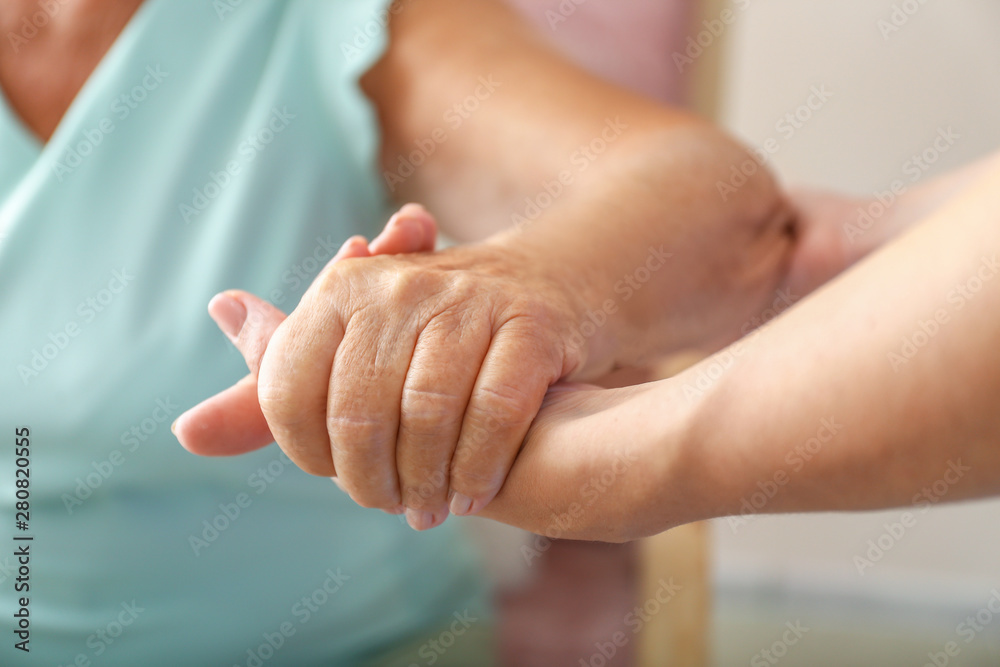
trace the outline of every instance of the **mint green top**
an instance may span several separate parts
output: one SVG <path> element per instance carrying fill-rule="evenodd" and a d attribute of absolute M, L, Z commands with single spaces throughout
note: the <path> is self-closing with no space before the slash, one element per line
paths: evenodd
<path fill-rule="evenodd" d="M 352 665 L 392 642 L 410 641 L 483 599 L 475 564 L 453 526 L 417 535 L 396 517 L 357 507 L 327 479 L 310 477 L 289 463 L 275 446 L 237 458 L 203 459 L 183 451 L 168 429 L 180 412 L 246 375 L 244 362 L 205 313 L 211 295 L 228 288 L 245 288 L 289 310 L 340 243 L 353 234 L 377 234 L 389 207 L 376 167 L 377 124 L 356 80 L 384 49 L 386 0 L 147 0 L 89 79 L 48 144 L 42 146 L 0 99 L 0 608 L 0 665 L 143 665 Z M 10 629 L 16 608 L 14 534 L 30 536 L 30 655 L 16 650 Z M 15 427 L 30 428 L 30 520 L 27 532 L 15 529 Z"/>

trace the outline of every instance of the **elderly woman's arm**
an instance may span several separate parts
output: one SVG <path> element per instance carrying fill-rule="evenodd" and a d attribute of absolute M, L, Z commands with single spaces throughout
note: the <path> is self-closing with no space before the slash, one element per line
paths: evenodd
<path fill-rule="evenodd" d="M 347 260 L 327 268 L 268 344 L 258 371 L 211 413 L 217 417 L 260 407 L 267 430 L 232 432 L 233 421 L 186 415 L 177 424 L 179 437 L 194 451 L 248 449 L 275 440 L 309 473 L 337 476 L 354 499 L 365 506 L 408 512 L 411 524 L 422 529 L 438 524 L 450 510 L 462 514 L 479 512 L 498 491 L 548 388 L 562 378 L 590 378 L 657 353 L 736 338 L 744 324 L 773 300 L 793 246 L 791 215 L 772 177 L 739 146 L 702 121 L 651 103 L 583 73 L 554 55 L 506 7 L 488 0 L 408 0 L 393 18 L 391 46 L 363 83 L 378 108 L 385 137 L 383 167 L 397 196 L 425 200 L 452 235 L 466 240 L 493 234 L 487 241 L 432 255 Z"/>
<path fill-rule="evenodd" d="M 492 237 L 489 243 L 530 253 L 533 263 L 561 265 L 581 278 L 580 287 L 594 293 L 588 305 L 600 310 L 605 296 L 616 298 L 623 313 L 611 318 L 618 352 L 601 350 L 600 370 L 632 360 L 612 356 L 691 346 L 745 321 L 774 289 L 791 253 L 792 214 L 769 171 L 756 163 L 750 153 L 716 128 L 690 114 L 652 102 L 592 76 L 561 58 L 505 4 L 488 0 L 402 0 L 392 23 L 392 39 L 386 56 L 365 76 L 365 87 L 379 109 L 384 135 L 382 175 L 399 201 L 422 201 L 435 214 L 445 234 L 466 242 Z M 672 254 L 668 265 L 626 301 L 613 291 L 616 283 L 649 261 L 650 245 Z"/>

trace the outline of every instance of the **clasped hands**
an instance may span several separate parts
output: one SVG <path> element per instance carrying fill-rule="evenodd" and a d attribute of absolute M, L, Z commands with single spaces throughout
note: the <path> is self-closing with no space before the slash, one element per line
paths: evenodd
<path fill-rule="evenodd" d="M 250 373 L 239 382 L 183 414 L 173 426 L 179 441 L 193 453 L 212 456 L 238 455 L 275 443 L 307 473 L 330 477 L 361 506 L 403 515 L 416 531 L 440 526 L 449 514 L 486 516 L 534 531 L 590 539 L 618 541 L 643 533 L 641 504 L 666 484 L 683 496 L 683 450 L 674 420 L 660 418 L 685 410 L 683 400 L 667 406 L 644 399 L 643 386 L 609 391 L 570 382 L 602 375 L 611 363 L 601 348 L 617 336 L 611 321 L 580 345 L 579 329 L 587 314 L 586 285 L 575 283 L 573 275 L 540 270 L 544 263 L 518 250 L 516 231 L 506 235 L 504 243 L 485 243 L 434 252 L 437 224 L 421 206 L 406 205 L 371 244 L 359 236 L 348 240 L 317 278 L 290 316 L 246 292 L 224 292 L 210 302 L 209 313 L 246 359 Z M 654 449 L 612 437 L 615 424 L 640 424 Z"/>

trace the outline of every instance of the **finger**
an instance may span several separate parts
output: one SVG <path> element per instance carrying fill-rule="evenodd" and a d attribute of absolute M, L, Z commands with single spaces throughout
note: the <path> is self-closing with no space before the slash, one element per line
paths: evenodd
<path fill-rule="evenodd" d="M 269 342 L 275 331 L 288 316 L 270 303 L 250 293 L 238 290 L 230 290 L 214 296 L 208 306 L 209 314 L 243 356 L 252 375 L 256 376 L 259 370 L 261 360 Z M 355 236 L 345 242 L 331 261 L 332 263 L 346 259 L 371 256 L 365 237 Z"/>
<path fill-rule="evenodd" d="M 417 335 L 400 314 L 387 331 L 384 321 L 369 318 L 362 312 L 351 320 L 339 346 L 329 379 L 326 426 L 328 430 L 327 449 L 331 452 L 340 483 L 348 492 L 353 500 L 364 507 L 395 509 L 401 505 L 396 464 L 396 444 L 403 384 Z"/>
<path fill-rule="evenodd" d="M 530 425 L 541 406 L 549 386 L 558 380 L 561 363 L 532 336 L 526 326 L 515 320 L 502 328 L 494 337 L 480 372 L 467 409 L 459 442 L 452 460 L 450 511 L 457 515 L 475 514 L 489 503 L 500 489 L 515 459 Z"/>
<path fill-rule="evenodd" d="M 334 357 L 344 333 L 338 305 L 347 297 L 325 288 L 313 293 L 308 292 L 296 309 L 275 332 L 265 352 L 259 368 L 257 398 L 268 425 L 278 444 L 299 467 L 310 474 L 329 477 L 336 474 L 330 450 L 325 423 L 328 384 Z M 330 272 L 319 279 L 324 285 L 338 281 L 336 272 Z"/>
<path fill-rule="evenodd" d="M 390 219 L 382 233 L 369 245 L 372 255 L 389 254 L 401 254 L 433 251 L 436 243 L 437 227 L 435 220 L 424 208 L 417 204 L 407 204 Z"/>
<path fill-rule="evenodd" d="M 206 456 L 227 456 L 250 452 L 272 443 L 274 439 L 259 405 L 257 393 L 257 375 L 262 357 L 276 329 L 286 318 L 285 314 L 270 304 L 249 293 L 238 291 L 227 291 L 216 296 L 209 304 L 209 314 L 242 354 L 250 371 L 249 375 L 233 386 L 206 400 L 182 414 L 171 428 L 184 447 L 193 453 Z M 369 257 L 368 244 L 363 237 L 355 236 L 344 243 L 332 261 L 356 257 Z"/>
<path fill-rule="evenodd" d="M 425 530 L 439 525 L 448 516 L 448 493 L 450 485 L 450 465 L 461 431 L 463 419 L 478 372 L 489 347 L 491 330 L 487 321 L 471 321 L 458 315 L 445 314 L 434 319 L 425 327 L 418 338 L 403 386 L 396 456 L 402 500 L 410 526 L 416 530 Z"/>
<path fill-rule="evenodd" d="M 251 452 L 271 444 L 273 438 L 258 404 L 256 378 L 249 374 L 237 383 L 181 415 L 171 428 L 184 448 L 195 454 L 203 456 L 232 456 Z"/>
<path fill-rule="evenodd" d="M 250 293 L 234 290 L 217 294 L 209 303 L 208 310 L 211 317 L 243 356 L 252 376 L 256 376 L 259 369 L 261 359 L 274 332 L 287 317 L 284 313 L 269 303 Z"/>
<path fill-rule="evenodd" d="M 335 255 L 327 264 L 328 267 L 342 260 L 346 259 L 372 256 L 367 241 L 363 236 L 357 235 L 347 239 Z"/>
<path fill-rule="evenodd" d="M 277 443 L 298 466 L 310 474 L 331 477 L 336 475 L 326 423 L 328 389 L 334 359 L 344 334 L 341 308 L 351 300 L 346 281 L 339 271 L 330 270 L 330 265 L 347 259 L 371 256 L 367 243 L 362 236 L 349 239 L 307 291 L 297 308 L 275 331 L 260 362 L 257 396 L 261 410 Z"/>
<path fill-rule="evenodd" d="M 193 453 L 206 456 L 225 456 L 236 455 L 256 450 L 274 441 L 259 405 L 257 397 L 257 377 L 260 361 L 274 332 L 286 318 L 285 314 L 270 304 L 247 292 L 229 291 L 217 295 L 208 303 L 209 314 L 242 354 L 251 373 L 231 387 L 209 398 L 182 414 L 171 428 L 183 446 Z"/>

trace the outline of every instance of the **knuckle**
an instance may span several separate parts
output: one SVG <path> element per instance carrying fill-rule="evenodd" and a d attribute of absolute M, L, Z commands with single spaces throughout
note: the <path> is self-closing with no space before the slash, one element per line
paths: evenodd
<path fill-rule="evenodd" d="M 331 458 L 328 457 L 325 461 L 317 459 L 294 456 L 290 453 L 289 456 L 296 465 L 308 474 L 320 477 L 330 477 L 336 472 Z"/>
<path fill-rule="evenodd" d="M 369 509 L 390 509 L 399 504 L 398 497 L 394 491 L 388 488 L 365 488 L 354 485 L 344 484 L 348 494 L 355 503 L 364 508 Z"/>
<path fill-rule="evenodd" d="M 411 266 L 396 266 L 387 277 L 387 288 L 391 302 L 402 303 L 410 303 L 424 296 L 428 277 L 425 271 L 419 268 Z"/>
<path fill-rule="evenodd" d="M 270 426 L 291 427 L 301 423 L 307 418 L 308 414 L 304 403 L 294 399 L 296 392 L 285 383 L 266 377 L 262 374 L 258 380 L 258 400 L 261 410 Z"/>
<path fill-rule="evenodd" d="M 521 294 L 513 298 L 507 310 L 511 316 L 508 324 L 514 327 L 528 331 L 547 330 L 555 326 L 555 318 L 552 305 L 546 302 L 537 295 L 525 295 Z"/>
<path fill-rule="evenodd" d="M 412 509 L 421 510 L 433 510 L 438 508 L 444 501 L 448 487 L 449 476 L 446 470 L 438 470 L 429 474 L 408 481 L 403 490 L 403 504 Z"/>
<path fill-rule="evenodd" d="M 483 292 L 484 286 L 481 278 L 467 271 L 459 271 L 451 275 L 445 290 L 453 300 L 467 301 L 472 299 Z"/>
<path fill-rule="evenodd" d="M 391 437 L 394 441 L 395 432 L 388 420 L 361 415 L 348 414 L 340 412 L 329 412 L 326 418 L 326 428 L 335 449 L 341 443 L 348 443 L 353 446 L 364 447 L 377 447 L 387 444 Z"/>
<path fill-rule="evenodd" d="M 360 263 L 350 262 L 340 262 L 326 268 L 315 279 L 307 293 L 306 298 L 318 297 L 324 299 L 335 298 L 342 294 L 346 286 L 357 279 L 360 271 L 364 268 Z"/>
<path fill-rule="evenodd" d="M 476 418 L 491 432 L 523 426 L 533 420 L 540 406 L 539 402 L 525 390 L 508 384 L 485 385 L 478 389 L 477 395 L 470 406 L 470 410 L 474 410 Z"/>
<path fill-rule="evenodd" d="M 549 313 L 549 309 L 540 301 L 536 297 L 520 296 L 513 302 L 513 309 L 523 317 L 535 319 L 544 319 L 548 317 Z"/>
<path fill-rule="evenodd" d="M 456 465 L 451 474 L 451 485 L 453 490 L 475 499 L 492 498 L 499 489 L 504 475 L 484 472 L 481 468 L 462 465 Z"/>
<path fill-rule="evenodd" d="M 401 430 L 413 436 L 422 436 L 435 435 L 443 431 L 457 428 L 461 424 L 465 399 L 451 393 L 412 387 L 404 387 L 401 408 Z"/>

